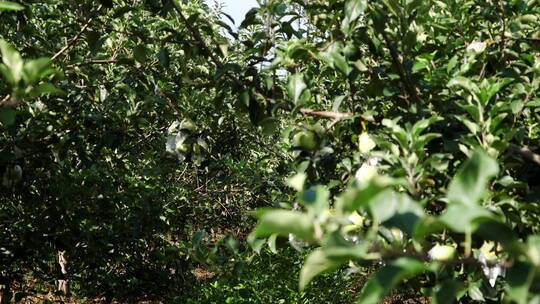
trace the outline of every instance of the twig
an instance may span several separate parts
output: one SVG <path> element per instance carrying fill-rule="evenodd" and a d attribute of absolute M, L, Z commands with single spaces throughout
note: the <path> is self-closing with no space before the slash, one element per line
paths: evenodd
<path fill-rule="evenodd" d="M 90 25 L 91 23 L 94 19 L 94 17 L 90 17 L 77 34 L 61 49 L 51 57 L 51 61 L 55 60 L 56 59 L 66 51 L 73 47 L 77 41 L 78 41 L 81 36 L 87 29 Z M 97 9 L 98 13 L 101 10 L 102 6 L 101 4 Z"/>
<path fill-rule="evenodd" d="M 3 107 L 10 106 L 11 96 L 9 93 L 8 95 L 3 98 L 0 102 L 0 108 Z"/>
<path fill-rule="evenodd" d="M 514 128 L 518 120 L 521 116 L 526 108 L 527 108 L 529 101 L 531 97 L 532 92 L 526 92 L 523 101 L 523 105 L 519 111 L 519 112 L 514 115 L 514 119 L 512 125 L 512 129 Z"/>
<path fill-rule="evenodd" d="M 401 58 L 397 49 L 383 29 L 381 33 L 384 40 L 390 52 L 390 53 L 395 70 L 396 69 L 403 84 L 405 91 L 413 100 L 415 102 L 420 101 L 415 88 L 410 79 L 408 74 L 403 65 Z"/>
<path fill-rule="evenodd" d="M 523 40 L 531 42 L 540 43 L 540 38 L 524 37 L 518 37 L 510 35 L 504 35 L 504 39 L 505 38 L 513 40 Z M 503 37 L 502 36 L 500 41 L 502 42 Z"/>
<path fill-rule="evenodd" d="M 201 47 L 203 48 L 210 58 L 218 67 L 222 65 L 221 61 L 215 55 L 209 48 L 204 41 L 198 30 L 193 26 L 183 14 L 182 10 L 178 3 L 179 2 L 173 1 L 175 10 L 177 11 L 180 17 L 184 23 L 185 25 L 192 34 L 195 39 L 199 42 Z"/>
<path fill-rule="evenodd" d="M 94 65 L 92 64 L 101 65 L 112 64 L 116 63 L 123 64 L 127 64 L 127 62 L 123 62 L 118 60 L 119 59 L 96 59 L 94 60 L 90 60 L 82 62 L 75 63 L 71 65 L 71 67 L 75 66 L 88 65 Z"/>
<path fill-rule="evenodd" d="M 205 188 L 205 192 L 208 192 L 208 184 L 217 177 L 217 175 L 212 177 L 211 178 L 206 180 L 204 184 L 205 185 L 202 185 L 192 191 L 199 193 L 200 192 L 202 192 L 203 188 Z"/>
<path fill-rule="evenodd" d="M 512 152 L 519 155 L 525 159 L 536 164 L 540 166 L 540 155 L 535 153 L 528 148 L 526 147 L 519 147 L 514 144 L 509 144 L 508 149 Z"/>
<path fill-rule="evenodd" d="M 414 258 L 426 262 L 433 262 L 434 260 L 427 254 L 423 252 L 409 251 L 392 250 L 382 251 L 380 258 L 383 260 L 388 259 L 396 259 L 401 257 L 405 257 Z M 485 265 L 474 257 L 456 257 L 456 258 L 444 261 L 437 261 L 441 264 L 451 266 L 464 265 L 468 265 L 481 268 Z M 512 266 L 512 262 L 505 262 L 499 264 L 507 269 Z M 497 265 L 500 263 L 490 261 L 486 261 L 486 265 L 491 266 Z"/>
<path fill-rule="evenodd" d="M 505 56 L 504 51 L 506 47 L 505 33 L 506 31 L 506 24 L 505 15 L 504 4 L 503 0 L 499 0 L 498 3 L 501 16 L 502 27 L 501 42 L 501 46 L 500 50 L 501 54 L 501 59 L 504 65 L 505 60 Z"/>
<path fill-rule="evenodd" d="M 217 201 L 225 211 L 225 212 L 227 216 L 231 216 L 231 214 L 227 208 L 221 201 L 221 199 L 217 199 Z"/>
<path fill-rule="evenodd" d="M 169 97 L 160 89 L 158 89 L 157 94 L 164 99 L 169 106 L 170 107 L 175 111 L 174 115 L 178 115 L 181 113 L 178 108 L 177 108 Z"/>
<path fill-rule="evenodd" d="M 348 112 L 340 112 L 322 111 L 318 111 L 311 109 L 303 108 L 299 110 L 301 111 L 300 112 L 306 115 L 333 119 L 338 121 L 344 119 L 350 118 L 354 116 L 356 116 L 352 113 Z M 376 123 L 376 122 L 373 116 L 360 114 L 359 117 L 364 120 L 372 123 Z"/>

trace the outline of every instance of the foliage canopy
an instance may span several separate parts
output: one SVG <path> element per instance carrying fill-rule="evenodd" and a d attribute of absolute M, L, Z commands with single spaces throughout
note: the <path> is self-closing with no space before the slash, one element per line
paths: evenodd
<path fill-rule="evenodd" d="M 287 291 L 291 301 L 309 300 L 304 291 L 321 274 L 334 272 L 313 291 L 312 301 L 331 301 L 323 290 L 354 278 L 363 283 L 344 297 L 344 302 L 377 303 L 395 289 L 439 303 L 482 301 L 531 304 L 540 301 L 540 185 L 539 127 L 540 99 L 540 3 L 536 0 L 491 1 L 483 0 L 395 0 L 263 1 L 232 27 L 221 7 L 194 0 L 46 1 L 0 1 L 0 175 L 0 287 L 35 279 L 46 284 L 67 279 L 77 295 L 123 299 L 150 295 L 180 302 L 219 301 L 206 295 L 226 285 L 235 296 L 218 300 L 233 303 L 278 302 L 257 290 L 273 282 L 271 271 L 289 274 L 276 263 L 294 264 L 305 255 L 299 275 L 299 291 Z M 58 253 L 67 255 L 67 273 L 57 262 Z M 287 241 L 296 251 L 284 248 Z"/>

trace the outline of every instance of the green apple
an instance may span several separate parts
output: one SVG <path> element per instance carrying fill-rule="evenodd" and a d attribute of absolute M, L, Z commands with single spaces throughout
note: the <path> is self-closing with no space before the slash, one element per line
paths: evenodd
<path fill-rule="evenodd" d="M 301 148 L 308 151 L 316 150 L 315 149 L 317 145 L 316 142 L 316 138 L 314 133 L 310 131 L 302 131 L 297 133 L 296 133 L 293 138 L 293 146 Z"/>
<path fill-rule="evenodd" d="M 436 244 L 429 252 L 429 254 L 430 258 L 436 261 L 447 261 L 453 259 L 456 251 L 454 247 L 446 245 L 442 245 Z"/>
<path fill-rule="evenodd" d="M 189 152 L 190 150 L 190 145 L 186 143 L 182 142 L 178 142 L 176 145 L 176 151 L 180 153 L 184 153 L 184 154 Z"/>
<path fill-rule="evenodd" d="M 179 128 L 181 130 L 187 130 L 191 132 L 193 132 L 196 130 L 196 126 L 193 121 L 187 118 L 181 121 Z"/>

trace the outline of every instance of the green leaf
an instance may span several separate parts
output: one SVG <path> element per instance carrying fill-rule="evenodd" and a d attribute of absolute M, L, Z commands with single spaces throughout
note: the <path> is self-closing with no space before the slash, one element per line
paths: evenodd
<path fill-rule="evenodd" d="M 336 269 L 343 264 L 351 260 L 361 259 L 367 250 L 368 248 L 367 244 L 363 246 L 334 246 L 319 248 L 315 249 L 306 259 L 300 273 L 300 278 L 299 282 L 300 290 L 303 290 L 315 276 L 332 271 Z"/>
<path fill-rule="evenodd" d="M 331 43 L 328 48 L 325 52 L 320 53 L 320 58 L 326 62 L 329 66 L 341 72 L 346 76 L 352 71 L 352 68 L 347 61 L 347 58 L 343 54 L 344 49 L 343 44 L 338 42 L 339 43 Z"/>
<path fill-rule="evenodd" d="M 10 70 L 6 65 L 2 64 L 0 64 L 0 72 L 4 77 L 7 82 L 13 86 L 15 86 L 17 82 L 14 77 Z"/>
<path fill-rule="evenodd" d="M 338 260 L 334 259 L 328 257 L 323 250 L 319 248 L 313 251 L 306 259 L 300 273 L 299 284 L 300 290 L 304 290 L 307 285 L 311 282 L 313 278 L 320 274 L 332 271 L 338 268 L 343 262 L 342 260 Z"/>
<path fill-rule="evenodd" d="M 312 218 L 305 214 L 297 211 L 264 209 L 257 211 L 257 215 L 259 218 L 259 224 L 252 233 L 252 236 L 257 238 L 262 237 L 266 237 L 275 234 L 282 236 L 287 236 L 291 233 L 304 240 L 314 240 L 314 228 Z"/>
<path fill-rule="evenodd" d="M 442 135 L 438 133 L 428 133 L 417 137 L 413 145 L 413 149 L 423 154 L 425 146 L 431 141 L 437 138 L 440 138 Z"/>
<path fill-rule="evenodd" d="M 524 106 L 524 102 L 521 100 L 513 100 L 510 105 L 512 113 L 515 114 L 521 112 Z"/>
<path fill-rule="evenodd" d="M 14 2 L 8 1 L 0 1 L 0 12 L 3 11 L 19 11 L 25 9 L 23 8 L 25 7 L 20 4 Z"/>
<path fill-rule="evenodd" d="M 228 55 L 228 51 L 229 45 L 226 43 L 221 43 L 217 45 L 219 46 L 218 47 L 221 52 L 223 56 L 223 57 L 227 57 Z"/>
<path fill-rule="evenodd" d="M 269 247 L 271 252 L 275 254 L 277 254 L 276 242 L 278 235 L 276 234 L 274 234 L 270 236 L 267 241 L 268 247 Z"/>
<path fill-rule="evenodd" d="M 307 87 L 307 86 L 304 81 L 304 75 L 301 73 L 297 73 L 295 74 L 290 76 L 289 79 L 287 87 L 289 96 L 292 100 L 295 105 L 298 105 L 300 98 L 300 97 L 304 91 Z"/>
<path fill-rule="evenodd" d="M 40 59 L 30 60 L 24 63 L 23 74 L 22 76 L 27 83 L 34 83 L 40 80 L 44 74 L 49 68 L 51 63 L 49 58 L 38 58 Z"/>
<path fill-rule="evenodd" d="M 371 276 L 362 289 L 358 302 L 364 304 L 375 304 L 386 295 L 390 292 L 389 291 L 404 280 L 418 275 L 427 270 L 423 263 L 417 260 L 409 258 L 399 258 L 390 264 L 382 268 L 373 275 Z"/>
<path fill-rule="evenodd" d="M 453 78 L 448 82 L 447 86 L 450 87 L 459 87 L 463 89 L 476 96 L 479 90 L 478 86 L 475 84 L 469 79 L 465 77 L 461 76 L 458 76 Z"/>
<path fill-rule="evenodd" d="M 347 35 L 351 34 L 353 28 L 352 28 L 351 24 L 362 14 L 363 14 L 367 7 L 367 0 L 348 0 L 345 5 L 345 17 L 342 24 L 342 31 Z"/>
<path fill-rule="evenodd" d="M 147 50 L 145 46 L 143 45 L 138 45 L 134 47 L 133 52 L 134 59 L 138 62 L 142 64 L 143 64 L 146 62 L 147 56 Z"/>
<path fill-rule="evenodd" d="M 497 162 L 482 151 L 477 149 L 473 154 L 464 164 L 453 179 L 450 184 L 448 192 L 448 198 L 451 204 L 456 203 L 470 206 L 477 204 L 486 192 L 486 188 L 490 179 L 498 174 L 499 170 Z"/>
<path fill-rule="evenodd" d="M 485 80 L 486 85 L 480 91 L 478 97 L 479 95 L 479 100 L 484 107 L 495 94 L 496 94 L 507 85 L 512 82 L 512 80 L 507 78 L 506 78 L 499 81 L 493 83 L 489 83 L 489 81 Z"/>
<path fill-rule="evenodd" d="M 162 47 L 158 53 L 158 59 L 160 63 L 160 65 L 164 67 L 164 68 L 168 68 L 170 65 L 170 55 L 169 51 L 166 47 Z"/>
<path fill-rule="evenodd" d="M 329 190 L 325 187 L 320 185 L 318 186 L 312 187 L 303 191 L 299 198 L 300 202 L 308 208 L 312 212 L 316 215 L 324 210 L 328 209 L 329 205 L 328 201 L 330 196 Z"/>
<path fill-rule="evenodd" d="M 339 53 L 337 52 L 331 52 L 329 56 L 330 56 L 330 61 L 332 62 L 332 66 L 336 68 L 347 77 L 349 74 L 352 69 L 349 65 L 345 57 Z"/>
<path fill-rule="evenodd" d="M 107 88 L 103 85 L 100 85 L 99 88 L 99 100 L 100 102 L 104 102 L 108 96 L 108 92 Z"/>
<path fill-rule="evenodd" d="M 538 235 L 531 235 L 527 240 L 527 256 L 534 265 L 538 267 L 540 266 L 540 236 Z"/>
<path fill-rule="evenodd" d="M 346 18 L 350 21 L 355 20 L 362 14 L 363 14 L 367 7 L 367 1 L 365 0 L 349 0 L 345 5 L 345 12 Z"/>
<path fill-rule="evenodd" d="M 267 117 L 260 121 L 259 124 L 261 126 L 262 130 L 265 135 L 270 136 L 275 133 L 278 128 L 279 128 L 280 122 L 279 120 L 273 117 Z"/>
<path fill-rule="evenodd" d="M 444 118 L 436 116 L 435 116 L 433 116 L 427 119 L 423 119 L 415 123 L 412 128 L 412 134 L 413 138 L 417 137 L 426 129 L 435 122 L 440 121 Z"/>
<path fill-rule="evenodd" d="M 489 131 L 493 133 L 498 130 L 497 129 L 498 127 L 501 123 L 508 115 L 508 113 L 501 113 L 497 115 L 488 119 L 486 123 L 489 127 Z M 506 133 L 514 132 L 516 132 L 515 131 L 511 129 Z"/>
<path fill-rule="evenodd" d="M 93 55 L 97 53 L 98 49 L 99 50 L 103 43 L 103 39 L 100 38 L 102 37 L 100 33 L 96 31 L 90 31 L 86 33 L 86 40 L 90 51 Z"/>
<path fill-rule="evenodd" d="M 257 8 L 251 8 L 246 14 L 243 21 L 241 23 L 239 28 L 245 28 L 251 25 L 258 24 L 259 22 L 257 18 L 257 16 L 259 9 Z"/>
<path fill-rule="evenodd" d="M 508 299 L 514 301 L 519 304 L 525 304 L 529 303 L 528 300 L 529 290 L 533 282 L 533 280 L 537 272 L 537 268 L 530 264 L 518 261 L 507 271 L 506 278 L 507 285 L 506 290 Z"/>
<path fill-rule="evenodd" d="M 465 110 L 471 115 L 475 122 L 480 122 L 481 115 L 480 114 L 480 110 L 478 106 L 469 104 L 464 105 L 460 106 Z"/>
<path fill-rule="evenodd" d="M 416 202 L 410 199 L 406 194 L 393 192 L 392 190 L 388 189 L 370 200 L 368 204 L 372 215 L 375 221 L 386 224 L 384 226 L 396 227 L 410 235 L 412 234 L 415 227 L 424 216 L 423 208 Z"/>
<path fill-rule="evenodd" d="M 267 243 L 268 242 L 263 239 L 258 239 L 251 234 L 248 237 L 247 241 L 250 246 L 255 252 L 260 253 L 260 252 L 263 247 L 265 243 Z"/>
<path fill-rule="evenodd" d="M 499 221 L 495 220 L 489 220 L 485 221 L 484 220 L 480 221 L 476 221 L 477 225 L 475 228 L 475 234 L 485 240 L 490 240 L 502 244 L 504 248 L 507 252 L 512 253 L 518 255 L 522 253 L 523 249 L 520 241 L 515 233 L 510 227 L 503 223 Z"/>
<path fill-rule="evenodd" d="M 479 287 L 475 284 L 476 285 L 471 285 L 468 290 L 468 294 L 471 299 L 475 301 L 484 302 L 485 302 L 485 299 L 482 292 Z"/>
<path fill-rule="evenodd" d="M 480 130 L 480 126 L 476 123 L 471 121 L 464 116 L 458 115 L 454 117 L 468 128 L 471 134 L 476 135 Z"/>
<path fill-rule="evenodd" d="M 473 205 L 465 205 L 453 204 L 455 205 L 450 205 L 439 219 L 443 224 L 453 231 L 461 233 L 470 232 L 474 231 L 479 224 L 484 221 L 495 220 L 495 216 L 487 210 L 479 206 Z"/>
<path fill-rule="evenodd" d="M 336 208 L 339 212 L 344 213 L 349 213 L 355 211 L 361 207 L 367 205 L 369 201 L 386 189 L 389 185 L 382 183 L 377 179 L 372 179 L 366 184 L 360 188 L 355 187 L 347 189 L 344 193 L 339 196 L 336 201 Z"/>
<path fill-rule="evenodd" d="M 16 111 L 14 109 L 8 108 L 0 108 L 0 122 L 1 122 L 3 126 L 7 127 L 13 125 L 15 122 L 16 115 Z"/>
<path fill-rule="evenodd" d="M 420 221 L 416 225 L 413 234 L 414 240 L 421 241 L 426 238 L 436 234 L 443 231 L 445 227 L 438 219 L 432 216 L 427 215 Z"/>
<path fill-rule="evenodd" d="M 416 73 L 425 69 L 428 67 L 429 67 L 430 62 L 427 60 L 422 58 L 418 58 L 416 62 L 414 64 L 412 68 L 412 73 Z"/>
<path fill-rule="evenodd" d="M 402 197 L 397 195 L 392 189 L 387 189 L 381 193 L 376 196 L 367 203 L 369 207 L 370 212 L 375 220 L 380 223 L 385 221 L 395 215 L 397 203 Z"/>
<path fill-rule="evenodd" d="M 49 82 L 45 82 L 32 89 L 29 94 L 31 98 L 39 97 L 43 95 L 49 94 L 58 95 L 62 95 L 66 93 L 62 90 L 58 88 L 51 83 Z"/>
<path fill-rule="evenodd" d="M 367 132 L 363 132 L 360 136 L 358 142 L 359 149 L 362 154 L 366 155 L 372 150 L 376 147 L 376 144 Z"/>
<path fill-rule="evenodd" d="M 301 172 L 291 177 L 286 180 L 286 185 L 296 190 L 297 191 L 301 191 L 304 189 L 304 185 L 307 178 L 307 176 L 305 173 Z"/>
<path fill-rule="evenodd" d="M 439 285 L 435 289 L 435 294 L 433 298 L 432 297 L 433 304 L 450 304 L 455 303 L 456 299 L 456 295 L 457 295 L 460 288 L 462 288 L 462 283 L 457 280 L 448 280 Z"/>
<path fill-rule="evenodd" d="M 18 51 L 16 50 L 9 44 L 4 40 L 0 40 L 0 52 L 2 56 L 2 60 L 3 62 L 10 72 L 12 78 L 11 80 L 13 85 L 17 84 L 21 79 L 22 77 L 23 65 L 24 63 L 22 58 Z"/>

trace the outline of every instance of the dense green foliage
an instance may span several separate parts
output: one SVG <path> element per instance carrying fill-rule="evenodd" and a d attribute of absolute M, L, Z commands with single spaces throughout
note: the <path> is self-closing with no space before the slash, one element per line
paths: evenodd
<path fill-rule="evenodd" d="M 532 151 L 539 150 L 540 74 L 540 3 L 535 0 L 494 1 L 342 0 L 263 0 L 232 28 L 219 7 L 195 0 L 46 1 L 0 2 L 0 243 L 0 299 L 9 285 L 24 293 L 46 293 L 57 282 L 67 280 L 75 296 L 127 300 L 152 297 L 180 303 L 376 303 L 392 292 L 442 303 L 481 301 L 527 303 L 540 301 L 540 186 L 540 157 Z"/>

